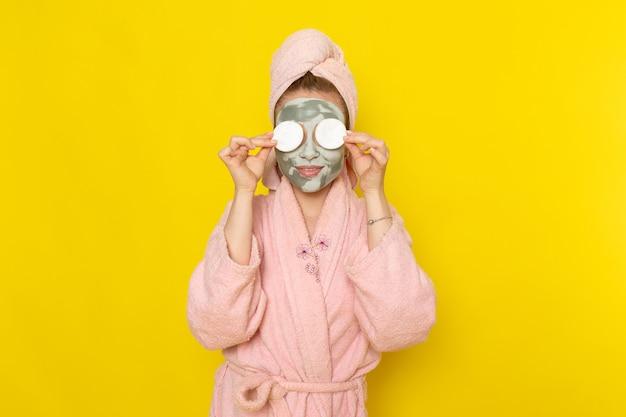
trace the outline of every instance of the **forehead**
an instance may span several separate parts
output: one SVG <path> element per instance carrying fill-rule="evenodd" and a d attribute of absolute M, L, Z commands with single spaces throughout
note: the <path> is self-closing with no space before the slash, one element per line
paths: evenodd
<path fill-rule="evenodd" d="M 336 118 L 345 123 L 343 112 L 339 108 L 336 104 L 326 100 L 318 98 L 306 97 L 300 97 L 287 101 L 277 116 L 277 122 L 288 120 L 293 120 L 302 121 L 315 119 L 321 116 L 321 118 Z"/>

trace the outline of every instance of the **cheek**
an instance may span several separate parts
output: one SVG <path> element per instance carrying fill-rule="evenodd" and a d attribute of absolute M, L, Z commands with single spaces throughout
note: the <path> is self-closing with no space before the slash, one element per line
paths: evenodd
<path fill-rule="evenodd" d="M 289 163 L 296 155 L 295 151 L 289 152 L 282 152 L 278 151 L 276 152 L 277 158 L 278 160 L 284 163 Z"/>
<path fill-rule="evenodd" d="M 339 148 L 341 149 L 331 150 L 327 150 L 323 149 L 322 148 L 321 153 L 327 161 L 328 161 L 329 165 L 333 165 L 333 166 L 341 162 L 344 157 L 344 152 L 343 148 Z"/>

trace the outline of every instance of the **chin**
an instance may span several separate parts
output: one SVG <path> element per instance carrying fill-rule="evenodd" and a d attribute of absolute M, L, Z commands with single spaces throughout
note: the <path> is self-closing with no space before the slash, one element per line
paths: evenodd
<path fill-rule="evenodd" d="M 325 188 L 328 184 L 327 184 L 322 187 L 317 187 L 310 189 L 307 186 L 308 184 L 301 188 L 301 190 L 306 193 L 312 194 L 316 192 L 320 191 Z"/>
<path fill-rule="evenodd" d="M 322 190 L 332 184 L 332 183 L 335 179 L 334 178 L 321 186 L 314 185 L 309 182 L 305 184 L 302 188 L 300 188 L 303 192 L 308 193 L 314 193 Z"/>

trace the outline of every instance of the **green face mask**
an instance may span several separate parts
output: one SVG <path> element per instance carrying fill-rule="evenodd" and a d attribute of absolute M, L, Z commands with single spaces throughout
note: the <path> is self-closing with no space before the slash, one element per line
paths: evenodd
<path fill-rule="evenodd" d="M 323 188 L 334 180 L 339 174 L 345 163 L 346 150 L 343 141 L 345 134 L 345 116 L 339 107 L 333 103 L 319 98 L 300 97 L 287 102 L 277 116 L 273 139 L 278 141 L 275 148 L 277 163 L 281 171 L 293 185 L 305 192 L 314 192 Z"/>

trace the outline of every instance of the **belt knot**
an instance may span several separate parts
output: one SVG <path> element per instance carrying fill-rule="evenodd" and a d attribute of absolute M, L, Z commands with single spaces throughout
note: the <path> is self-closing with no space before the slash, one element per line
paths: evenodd
<path fill-rule="evenodd" d="M 227 366 L 240 375 L 241 377 L 234 388 L 234 394 L 235 402 L 240 409 L 247 411 L 258 411 L 269 402 L 274 411 L 275 417 L 289 417 L 289 411 L 285 396 L 288 391 L 313 392 L 320 393 L 324 392 L 328 393 L 355 389 L 361 397 L 364 379 L 360 377 L 351 380 L 340 382 L 312 382 L 290 381 L 279 375 L 273 375 L 255 370 L 248 369 L 228 359 Z"/>
<path fill-rule="evenodd" d="M 241 384 L 235 393 L 235 398 L 238 405 L 241 409 L 248 411 L 255 411 L 259 410 L 266 404 L 268 400 L 277 400 L 283 398 L 286 394 L 288 390 L 281 384 L 281 377 L 261 373 L 259 374 L 252 374 L 242 377 Z"/>

